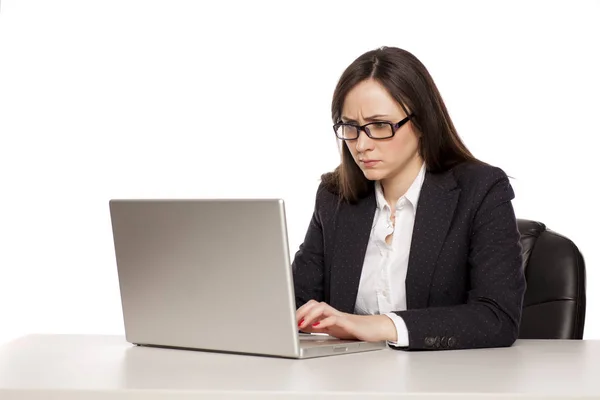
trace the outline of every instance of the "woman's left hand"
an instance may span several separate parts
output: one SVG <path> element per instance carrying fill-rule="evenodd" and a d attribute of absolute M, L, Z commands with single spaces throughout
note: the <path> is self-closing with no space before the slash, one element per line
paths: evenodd
<path fill-rule="evenodd" d="M 297 310 L 296 315 L 299 329 L 304 332 L 311 333 L 325 333 L 341 339 L 354 339 L 371 342 L 382 341 L 397 341 L 397 336 L 396 329 L 392 320 L 388 317 L 384 315 L 357 315 L 340 312 L 326 303 L 311 300 Z"/>

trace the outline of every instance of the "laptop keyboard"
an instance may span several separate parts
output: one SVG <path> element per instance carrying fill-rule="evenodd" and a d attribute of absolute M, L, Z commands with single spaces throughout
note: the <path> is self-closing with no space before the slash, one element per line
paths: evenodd
<path fill-rule="evenodd" d="M 327 335 L 319 335 L 311 334 L 299 333 L 299 339 L 301 344 L 307 343 L 314 344 L 340 344 L 351 343 L 355 343 L 358 341 L 352 340 L 344 340 L 340 339 Z"/>

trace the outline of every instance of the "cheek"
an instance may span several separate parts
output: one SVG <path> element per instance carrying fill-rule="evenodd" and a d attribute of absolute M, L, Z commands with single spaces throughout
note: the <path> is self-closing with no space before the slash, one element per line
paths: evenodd
<path fill-rule="evenodd" d="M 405 155 L 413 153 L 417 149 L 418 145 L 418 140 L 415 134 L 411 133 L 395 137 L 396 140 L 392 143 L 392 146 L 390 146 L 390 150 L 397 154 L 401 154 Z"/>

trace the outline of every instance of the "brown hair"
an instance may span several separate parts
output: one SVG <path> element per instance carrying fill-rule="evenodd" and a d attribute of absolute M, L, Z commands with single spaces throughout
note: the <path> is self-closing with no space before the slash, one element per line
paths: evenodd
<path fill-rule="evenodd" d="M 412 111 L 411 122 L 420 134 L 418 152 L 424 160 L 428 171 L 434 173 L 445 171 L 460 163 L 467 161 L 479 162 L 468 150 L 459 137 L 440 94 L 431 76 L 423 64 L 408 51 L 393 47 L 382 47 L 363 54 L 348 66 L 341 76 L 334 91 L 331 109 L 333 123 L 340 121 L 344 100 L 349 91 L 359 83 L 367 79 L 374 79 L 383 86 L 400 105 L 408 116 Z M 341 164 L 333 171 L 323 175 L 322 180 L 326 188 L 335 193 L 339 194 L 342 199 L 353 203 L 367 194 L 373 183 L 366 178 L 360 168 L 354 161 L 346 145 L 342 144 Z"/>

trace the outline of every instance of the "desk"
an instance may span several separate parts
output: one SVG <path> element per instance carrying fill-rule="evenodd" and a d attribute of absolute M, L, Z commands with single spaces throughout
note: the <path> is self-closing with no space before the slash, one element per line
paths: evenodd
<path fill-rule="evenodd" d="M 23 337 L 0 347 L 0 400 L 57 399 L 68 400 L 225 399 L 275 399 L 288 398 L 301 399 L 350 398 L 457 399 L 469 398 L 504 399 L 518 395 L 522 398 L 600 398 L 600 341 L 560 341 L 520 340 L 511 348 L 425 352 L 407 352 L 388 349 L 360 354 L 347 354 L 315 359 L 297 360 L 133 346 L 119 336 L 73 335 L 33 335 Z"/>

